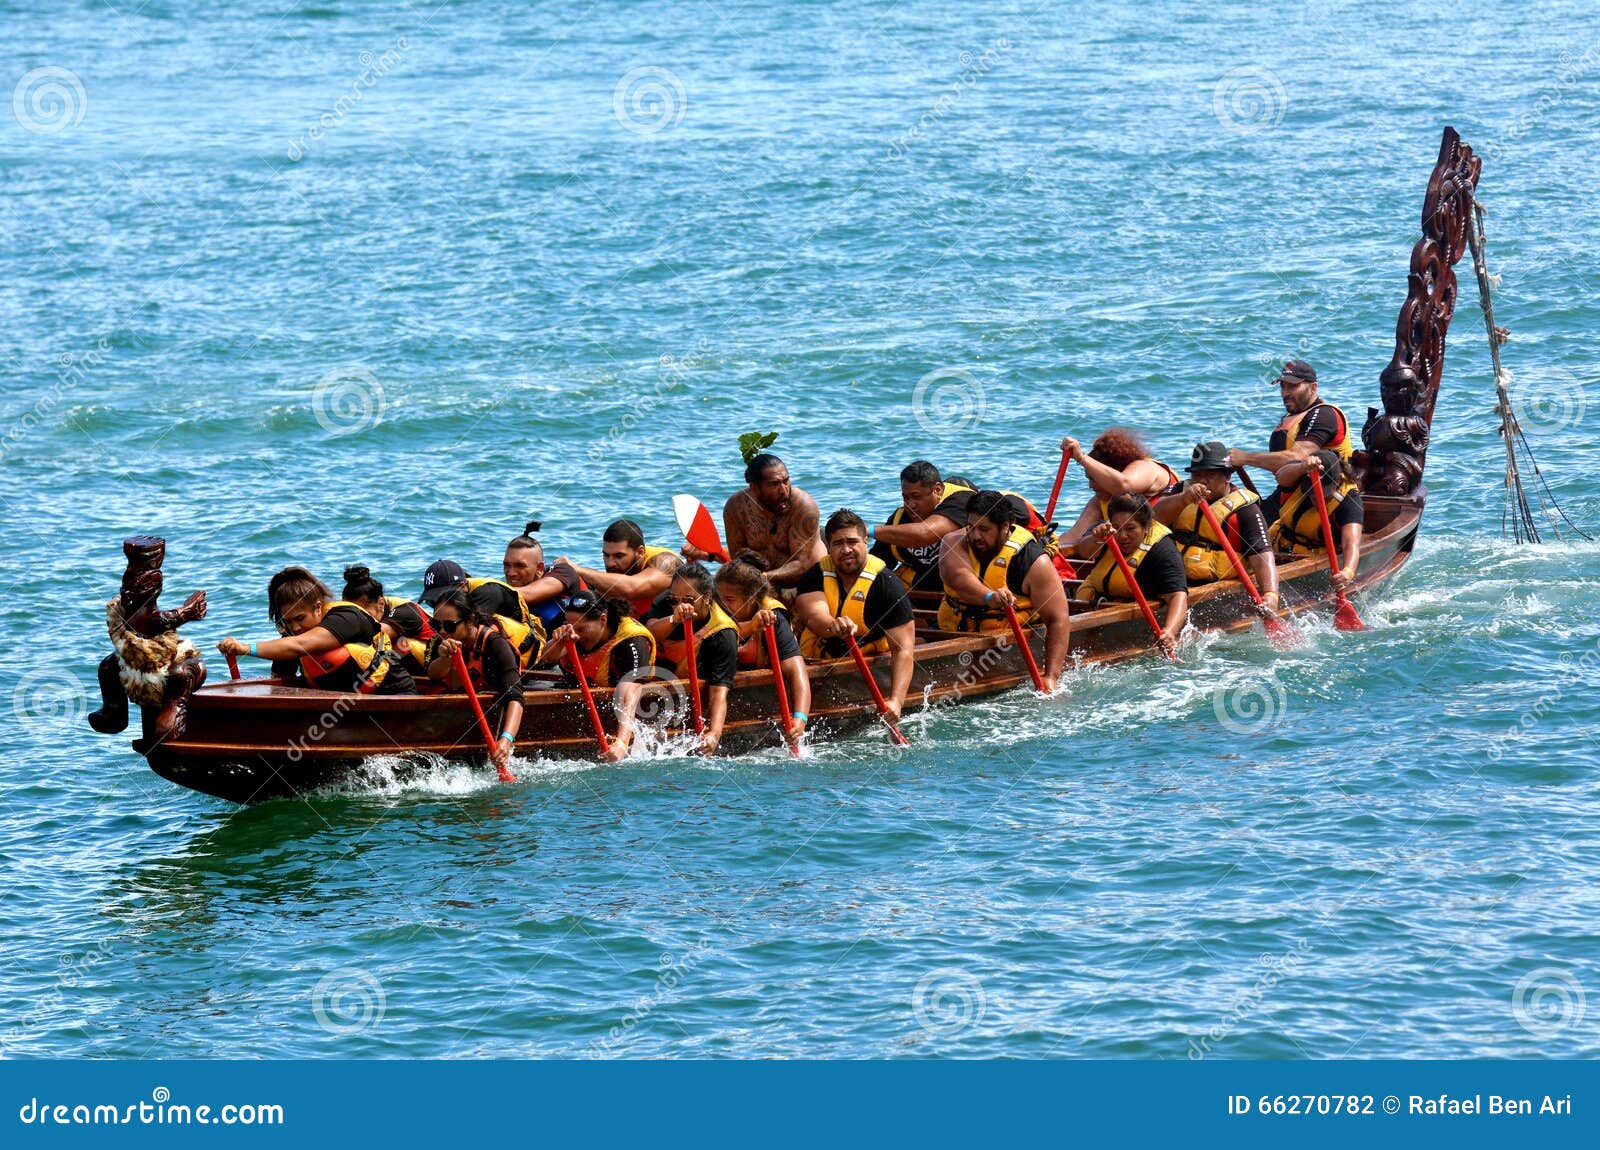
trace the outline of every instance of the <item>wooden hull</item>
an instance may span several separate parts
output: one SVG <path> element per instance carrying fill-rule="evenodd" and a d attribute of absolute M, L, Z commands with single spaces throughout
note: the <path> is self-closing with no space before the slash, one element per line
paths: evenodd
<path fill-rule="evenodd" d="M 285 686 L 267 678 L 208 683 L 190 697 L 185 732 L 146 751 L 151 768 L 172 782 L 233 802 L 248 803 L 310 791 L 337 781 L 367 757 L 417 753 L 480 761 L 484 758 L 478 728 L 464 696 L 361 697 Z M 922 628 L 919 621 L 917 665 L 906 707 L 941 706 L 1012 690 L 1029 680 L 1023 658 L 1008 634 L 960 635 Z M 596 757 L 595 741 L 578 691 L 533 688 L 528 691 L 518 752 L 557 757 Z M 1408 498 L 1367 497 L 1368 526 L 1356 584 L 1366 591 L 1387 582 L 1410 555 L 1419 527 L 1426 491 L 1421 489 Z M 811 664 L 812 700 L 810 738 L 830 740 L 859 732 L 877 721 L 871 697 L 850 659 Z M 1152 654 L 1151 635 L 1132 604 L 1072 613 L 1071 652 L 1080 663 L 1111 663 Z M 771 672 L 741 672 L 730 695 L 722 750 L 730 755 L 781 744 Z M 1242 586 L 1232 580 L 1191 589 L 1191 623 L 1200 630 L 1245 631 L 1258 623 Z M 1279 564 L 1286 615 L 1312 610 L 1332 599 L 1326 559 L 1319 556 Z M 684 683 L 650 687 L 645 707 L 682 710 Z M 872 659 L 874 676 L 888 688 L 889 656 Z M 1030 635 L 1030 645 L 1043 661 L 1043 629 Z M 610 727 L 610 691 L 595 692 Z"/>

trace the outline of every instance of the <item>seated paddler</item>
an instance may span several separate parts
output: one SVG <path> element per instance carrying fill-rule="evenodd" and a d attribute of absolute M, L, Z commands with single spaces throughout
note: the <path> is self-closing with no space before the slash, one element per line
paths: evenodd
<path fill-rule="evenodd" d="M 689 661 L 692 657 L 703 693 L 704 729 L 701 746 L 702 753 L 713 754 L 720 743 L 727 714 L 728 696 L 737 671 L 739 637 L 738 628 L 718 597 L 710 571 L 698 561 L 681 563 L 671 580 L 667 595 L 657 601 L 646 624 L 657 640 L 657 666 L 663 673 L 687 680 Z M 684 620 L 692 620 L 694 649 L 690 652 L 685 634 Z"/>
<path fill-rule="evenodd" d="M 354 603 L 337 599 L 323 583 L 303 567 L 289 567 L 275 574 L 269 585 L 269 613 L 282 637 L 249 643 L 230 636 L 218 643 L 219 652 L 272 660 L 274 675 L 319 690 L 371 694 L 411 694 L 416 690 L 412 677 L 398 662 L 385 631 L 371 613 Z"/>
<path fill-rule="evenodd" d="M 1220 540 L 1201 510 L 1201 503 L 1209 506 L 1225 537 L 1242 561 L 1268 609 L 1279 607 L 1277 568 L 1258 494 L 1232 483 L 1228 449 L 1218 441 L 1195 445 L 1188 468 L 1190 480 L 1181 494 L 1163 497 L 1152 505 L 1155 520 L 1169 528 L 1184 563 L 1188 585 L 1238 578 Z"/>
<path fill-rule="evenodd" d="M 763 556 L 748 550 L 736 555 L 716 572 L 713 583 L 729 616 L 737 623 L 740 640 L 738 659 L 740 668 L 770 668 L 770 656 L 766 640 L 766 628 L 771 625 L 779 664 L 784 676 L 793 723 L 786 735 L 791 744 L 797 745 L 809 721 L 810 685 L 804 658 L 791 623 L 790 608 L 777 598 L 765 575 Z"/>
<path fill-rule="evenodd" d="M 552 565 L 546 566 L 542 545 L 536 536 L 542 525 L 539 521 L 527 521 L 523 532 L 508 543 L 502 561 L 504 581 L 520 594 L 529 611 L 538 618 L 547 635 L 564 622 L 563 611 L 565 598 L 582 587 L 581 578 L 571 564 L 560 559 Z"/>
<path fill-rule="evenodd" d="M 1046 626 L 1046 660 L 1042 671 L 1047 690 L 1053 690 L 1065 664 L 1069 643 L 1069 609 L 1061 578 L 1044 545 L 1022 522 L 1016 499 L 996 489 L 976 492 L 967 505 L 967 524 L 963 530 L 949 534 L 942 542 L 941 568 L 944 593 L 937 620 L 941 631 L 1009 631 L 1008 605 L 1024 626 L 1037 620 Z"/>
<path fill-rule="evenodd" d="M 1312 475 L 1320 476 L 1332 532 L 1339 554 L 1340 568 L 1330 572 L 1330 581 L 1337 590 L 1347 590 L 1355 578 L 1360 557 L 1364 523 L 1364 505 L 1349 464 L 1334 451 L 1326 450 L 1313 453 L 1304 463 L 1290 463 L 1277 472 L 1280 502 L 1277 518 L 1268 530 L 1275 550 L 1296 557 L 1326 554 L 1320 515 L 1310 484 Z"/>
<path fill-rule="evenodd" d="M 900 471 L 901 506 L 893 511 L 884 524 L 870 529 L 871 554 L 883 560 L 909 590 L 940 592 L 942 587 L 939 571 L 940 542 L 944 536 L 965 526 L 967 521 L 966 504 L 974 492 L 973 488 L 943 477 L 933 463 L 918 459 Z"/>
<path fill-rule="evenodd" d="M 1157 616 L 1162 632 L 1162 645 L 1174 650 L 1187 619 L 1187 579 L 1184 562 L 1168 529 L 1154 519 L 1150 503 L 1140 495 L 1126 494 L 1114 498 L 1108 504 L 1109 522 L 1100 524 L 1094 531 L 1098 542 L 1114 535 L 1138 587 Z M 1135 598 L 1108 545 L 1103 549 L 1076 592 L 1076 599 L 1091 603 L 1104 599 L 1125 603 Z"/>
<path fill-rule="evenodd" d="M 747 485 L 726 499 L 723 512 L 727 552 L 730 556 L 746 549 L 758 552 L 766 561 L 766 576 L 781 597 L 790 598 L 801 576 L 819 559 L 824 549 L 818 535 L 819 511 L 815 498 L 792 484 L 786 464 L 773 453 L 742 449 L 745 460 L 744 477 Z M 691 545 L 682 549 L 685 555 L 702 562 L 710 557 Z"/>
<path fill-rule="evenodd" d="M 1107 519 L 1110 501 L 1122 494 L 1138 495 L 1150 500 L 1181 492 L 1183 484 L 1176 472 L 1164 463 L 1154 458 L 1140 436 L 1126 427 L 1109 427 L 1095 439 L 1090 449 L 1085 451 L 1080 441 L 1070 436 L 1063 438 L 1060 446 L 1080 468 L 1092 494 L 1074 524 L 1060 538 L 1061 550 L 1080 558 L 1091 558 L 1101 548 L 1093 530 Z"/>
<path fill-rule="evenodd" d="M 847 637 L 853 636 L 862 653 L 869 657 L 885 653 L 890 656 L 890 689 L 885 698 L 894 719 L 900 718 L 915 669 L 915 616 L 906 586 L 886 569 L 885 561 L 869 553 L 867 524 L 852 510 L 842 507 L 830 516 L 823 528 L 824 555 L 799 579 L 794 616 L 804 629 L 799 637 L 802 654 L 810 660 L 850 657 Z"/>
<path fill-rule="evenodd" d="M 515 588 L 502 580 L 485 577 L 473 578 L 458 564 L 449 560 L 438 560 L 429 566 L 425 573 L 420 601 L 434 606 L 447 591 L 460 589 L 468 594 L 477 612 L 501 621 L 503 631 L 516 648 L 523 668 L 530 666 L 538 657 L 547 637 L 543 624 Z"/>
<path fill-rule="evenodd" d="M 1255 467 L 1277 473 L 1291 464 L 1304 464 L 1317 451 L 1332 451 L 1347 463 L 1352 459 L 1354 449 L 1348 421 L 1341 409 L 1321 398 L 1315 369 L 1307 361 L 1292 359 L 1285 363 L 1276 381 L 1285 413 L 1271 433 L 1267 452 L 1230 451 L 1230 462 L 1237 467 Z M 1263 512 L 1269 523 L 1279 518 L 1280 505 L 1287 493 L 1280 483 L 1279 487 L 1263 499 Z"/>
<path fill-rule="evenodd" d="M 564 558 L 556 560 L 558 565 L 569 564 L 586 585 L 605 597 L 625 601 L 634 617 L 640 620 L 647 618 L 656 599 L 668 589 L 682 560 L 672 549 L 647 544 L 640 526 L 631 519 L 617 519 L 603 531 L 601 551 L 603 571 L 576 565 Z"/>
<path fill-rule="evenodd" d="M 618 726 L 610 742 L 609 761 L 619 761 L 627 755 L 635 736 L 635 720 L 642 682 L 651 677 L 656 659 L 656 640 L 647 627 L 629 614 L 625 602 L 602 598 L 592 589 L 580 589 L 566 600 L 563 623 L 552 632 L 543 660 L 557 663 L 563 674 L 563 687 L 576 688 L 579 682 L 572 666 L 573 646 L 589 686 L 596 688 L 614 688 L 614 705 Z"/>
<path fill-rule="evenodd" d="M 435 636 L 429 617 L 419 604 L 398 596 L 385 596 L 383 586 L 365 565 L 352 565 L 345 569 L 342 599 L 360 606 L 379 621 L 401 663 L 413 676 L 426 675 L 426 667 L 431 657 L 427 649 L 428 642 Z"/>
<path fill-rule="evenodd" d="M 465 690 L 456 671 L 454 656 L 459 650 L 470 680 L 496 739 L 492 760 L 498 768 L 506 765 L 514 748 L 523 714 L 524 699 L 519 652 L 504 631 L 505 618 L 487 614 L 478 606 L 468 590 L 460 585 L 448 588 L 437 597 L 433 621 L 440 636 L 428 673 L 431 679 L 453 690 Z M 465 743 L 477 742 L 476 730 L 461 736 Z"/>

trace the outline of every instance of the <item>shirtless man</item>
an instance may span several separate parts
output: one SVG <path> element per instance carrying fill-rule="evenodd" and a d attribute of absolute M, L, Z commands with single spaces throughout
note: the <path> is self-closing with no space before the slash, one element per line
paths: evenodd
<path fill-rule="evenodd" d="M 819 509 L 814 499 L 791 484 L 788 469 L 778 457 L 767 452 L 753 456 L 744 471 L 748 486 L 732 495 L 724 505 L 723 520 L 727 535 L 727 553 L 733 556 L 746 549 L 759 553 L 767 562 L 766 578 L 777 589 L 795 588 L 803 575 L 827 554 L 819 533 Z M 687 544 L 681 552 L 691 560 L 703 561 L 710 556 Z"/>

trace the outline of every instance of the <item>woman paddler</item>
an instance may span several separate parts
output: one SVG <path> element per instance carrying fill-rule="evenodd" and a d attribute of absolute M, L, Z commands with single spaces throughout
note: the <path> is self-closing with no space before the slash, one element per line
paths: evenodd
<path fill-rule="evenodd" d="M 1150 500 L 1181 492 L 1184 485 L 1175 471 L 1150 455 L 1149 449 L 1136 433 L 1126 428 L 1110 427 L 1094 440 L 1090 450 L 1086 452 L 1079 440 L 1069 436 L 1061 441 L 1061 449 L 1080 465 L 1092 494 L 1074 525 L 1060 536 L 1060 547 L 1065 552 L 1080 558 L 1091 558 L 1101 547 L 1094 528 L 1107 521 L 1110 501 L 1121 495 L 1132 494 Z"/>
<path fill-rule="evenodd" d="M 738 627 L 719 599 L 709 570 L 698 561 L 681 564 L 673 576 L 664 600 L 658 600 L 646 624 L 658 642 L 658 665 L 678 678 L 687 678 L 688 658 L 693 657 L 700 682 L 705 693 L 704 730 L 701 750 L 707 754 L 714 753 L 720 743 L 727 712 L 728 697 L 737 670 L 739 637 Z M 695 651 L 691 654 L 687 649 L 682 621 L 693 619 Z"/>
<path fill-rule="evenodd" d="M 653 678 L 657 641 L 648 629 L 630 615 L 627 602 L 602 598 L 596 591 L 586 588 L 577 591 L 566 600 L 563 623 L 554 630 L 540 661 L 560 665 L 563 688 L 576 688 L 579 682 L 571 666 L 571 650 L 574 645 L 587 682 L 594 688 L 614 688 L 613 702 L 618 725 L 605 756 L 610 762 L 626 758 L 636 733 L 634 720 L 644 681 Z"/>
<path fill-rule="evenodd" d="M 398 596 L 386 596 L 382 585 L 365 565 L 352 565 L 345 569 L 342 599 L 362 607 L 381 624 L 402 664 L 414 675 L 425 675 L 429 661 L 428 642 L 436 636 L 431 621 L 419 604 Z"/>
<path fill-rule="evenodd" d="M 269 613 L 283 638 L 247 643 L 231 636 L 219 641 L 218 649 L 222 654 L 245 655 L 274 661 L 274 674 L 284 678 L 300 677 L 307 686 L 322 690 L 371 694 L 414 694 L 415 682 L 395 656 L 387 634 L 371 613 L 355 603 L 336 599 L 324 584 L 303 567 L 289 567 L 277 573 L 269 584 Z"/>
<path fill-rule="evenodd" d="M 1150 504 L 1140 495 L 1123 494 L 1108 503 L 1109 522 L 1100 524 L 1093 531 L 1097 542 L 1114 535 L 1139 588 L 1160 620 L 1162 645 L 1174 648 L 1187 620 L 1187 580 L 1184 562 L 1168 528 L 1154 520 Z M 1078 588 L 1075 599 L 1091 603 L 1101 598 L 1123 602 L 1132 601 L 1135 597 L 1107 545 Z"/>
<path fill-rule="evenodd" d="M 769 624 L 773 627 L 779 661 L 787 687 L 792 723 L 785 736 L 792 745 L 798 745 L 806 727 L 811 703 L 810 685 L 804 658 L 791 624 L 789 609 L 775 594 L 765 575 L 765 558 L 752 550 L 741 552 L 718 570 L 712 582 L 729 615 L 736 622 L 739 636 L 738 663 L 741 668 L 768 667 L 769 657 L 764 631 Z"/>
<path fill-rule="evenodd" d="M 512 753 L 522 720 L 524 695 L 519 654 L 503 630 L 506 620 L 477 609 L 470 592 L 465 587 L 452 587 L 437 596 L 433 624 L 441 636 L 427 674 L 433 680 L 459 690 L 465 689 L 456 674 L 453 654 L 460 650 L 467 672 L 490 724 L 497 733 L 492 760 L 497 767 L 504 766 Z"/>
<path fill-rule="evenodd" d="M 1279 489 L 1278 516 L 1268 530 L 1275 549 L 1299 557 L 1325 554 L 1320 514 L 1309 484 L 1308 472 L 1320 476 L 1334 539 L 1339 552 L 1340 569 L 1330 571 L 1330 582 L 1337 590 L 1346 591 L 1355 578 L 1359 562 L 1364 524 L 1364 506 L 1350 466 L 1336 451 L 1326 449 L 1314 453 L 1306 463 L 1290 463 L 1276 473 Z"/>

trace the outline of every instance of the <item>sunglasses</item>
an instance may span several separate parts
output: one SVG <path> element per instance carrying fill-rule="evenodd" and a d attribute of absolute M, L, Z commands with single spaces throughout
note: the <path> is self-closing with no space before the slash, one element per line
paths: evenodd
<path fill-rule="evenodd" d="M 446 634 L 452 634 L 467 621 L 463 620 L 443 620 L 436 617 L 433 621 L 435 628 Z"/>

